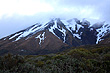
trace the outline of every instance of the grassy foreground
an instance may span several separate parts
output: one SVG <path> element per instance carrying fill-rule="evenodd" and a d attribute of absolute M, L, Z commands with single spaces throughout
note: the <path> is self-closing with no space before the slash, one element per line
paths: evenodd
<path fill-rule="evenodd" d="M 98 48 L 90 49 L 88 50 L 83 48 L 79 48 L 75 49 L 73 48 L 70 50 L 63 52 L 55 54 L 41 55 L 35 56 L 37 55 L 26 55 L 28 56 L 14 55 L 8 54 L 4 56 L 1 56 L 0 59 L 0 73 L 110 73 L 110 47 L 101 47 L 103 48 Z"/>

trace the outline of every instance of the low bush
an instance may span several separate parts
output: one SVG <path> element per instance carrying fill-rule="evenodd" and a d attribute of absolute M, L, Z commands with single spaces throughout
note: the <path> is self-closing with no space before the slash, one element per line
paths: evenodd
<path fill-rule="evenodd" d="M 0 56 L 0 73 L 110 73 L 110 52 L 109 48 L 105 48 L 104 50 L 104 47 L 100 48 L 99 47 L 95 49 L 90 49 L 88 50 L 83 48 L 73 49 L 66 52 L 62 54 L 62 53 L 55 54 L 41 55 L 30 55 L 26 56 L 14 55 L 8 54 L 4 56 Z"/>

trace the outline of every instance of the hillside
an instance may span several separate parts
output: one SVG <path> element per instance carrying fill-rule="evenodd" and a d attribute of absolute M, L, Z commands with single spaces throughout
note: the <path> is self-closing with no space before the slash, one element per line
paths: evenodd
<path fill-rule="evenodd" d="M 100 43 L 100 41 L 101 41 L 107 38 L 108 35 L 109 37 L 110 29 L 110 25 L 105 22 L 101 22 L 95 21 L 97 22 L 92 22 L 92 20 L 90 20 L 84 19 L 80 20 L 76 18 L 65 20 L 63 20 L 59 18 L 54 18 L 49 21 L 48 21 L 41 23 L 37 23 L 25 29 L 19 31 L 15 33 L 5 37 L 1 39 L 0 40 L 0 55 L 3 55 L 7 53 L 17 54 L 24 55 L 40 55 L 52 53 L 60 52 L 68 48 L 73 47 L 85 45 L 92 45 Z"/>

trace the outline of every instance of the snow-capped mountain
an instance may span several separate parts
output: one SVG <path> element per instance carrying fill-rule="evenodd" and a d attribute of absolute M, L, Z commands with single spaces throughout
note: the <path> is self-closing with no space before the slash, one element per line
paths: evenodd
<path fill-rule="evenodd" d="M 9 36 L 5 37 L 1 39 L 0 40 L 0 52 L 4 53 L 11 52 L 9 53 L 20 54 L 43 54 L 55 52 L 60 51 L 68 47 L 84 45 L 91 44 L 98 44 L 101 40 L 105 40 L 102 38 L 110 33 L 110 25 L 104 22 L 96 22 L 92 24 L 91 25 L 91 21 L 85 20 L 87 19 L 79 20 L 76 18 L 75 18 L 68 20 L 62 20 L 59 18 L 55 18 L 43 24 L 39 23 L 33 25 L 25 29 L 15 33 Z"/>

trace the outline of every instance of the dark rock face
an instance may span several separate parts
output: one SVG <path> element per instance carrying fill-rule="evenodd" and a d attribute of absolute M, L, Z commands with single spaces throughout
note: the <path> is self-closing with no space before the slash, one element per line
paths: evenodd
<path fill-rule="evenodd" d="M 82 32 L 81 39 L 82 37 L 82 43 L 83 45 L 90 44 L 95 44 L 96 43 L 97 35 L 96 37 L 97 33 L 96 35 L 97 31 L 95 30 L 91 30 L 90 32 L 90 28 L 82 28 L 81 27 L 80 32 Z"/>

